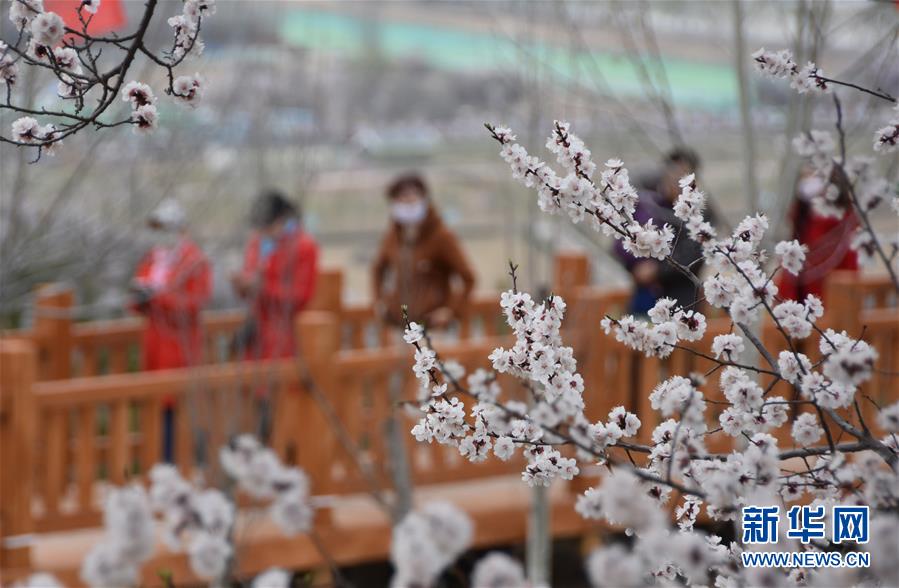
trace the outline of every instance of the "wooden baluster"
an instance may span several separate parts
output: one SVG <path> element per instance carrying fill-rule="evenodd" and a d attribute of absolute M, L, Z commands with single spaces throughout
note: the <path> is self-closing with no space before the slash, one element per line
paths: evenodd
<path fill-rule="evenodd" d="M 4 473 L 0 478 L 0 569 L 28 569 L 31 565 L 31 547 L 25 543 L 16 544 L 15 538 L 26 537 L 34 531 L 32 508 L 35 446 L 37 441 L 36 410 L 33 388 L 37 377 L 37 356 L 34 343 L 28 340 L 0 339 L 0 455 L 6 465 Z M 10 464 L 19 464 L 13 473 Z"/>
<path fill-rule="evenodd" d="M 89 511 L 93 505 L 93 487 L 97 475 L 96 448 L 96 413 L 95 406 L 91 404 L 80 408 L 78 412 L 78 419 L 76 455 L 76 464 L 79 505 L 83 511 Z"/>
<path fill-rule="evenodd" d="M 116 485 L 124 484 L 131 471 L 129 460 L 130 453 L 128 411 L 129 405 L 128 401 L 123 399 L 114 402 L 111 407 L 108 439 L 109 445 L 109 479 Z"/>
<path fill-rule="evenodd" d="M 108 349 L 109 357 L 108 374 L 121 374 L 127 372 L 127 358 L 128 346 L 114 345 Z"/>
<path fill-rule="evenodd" d="M 87 343 L 81 348 L 82 360 L 82 368 L 81 377 L 89 377 L 98 375 L 99 371 L 99 360 L 96 347 L 93 344 Z"/>
<path fill-rule="evenodd" d="M 45 463 L 43 475 L 44 486 L 43 491 L 43 496 L 46 513 L 51 516 L 58 513 L 60 497 L 66 482 L 66 464 L 65 460 L 66 452 L 66 440 L 65 413 L 59 410 L 50 410 L 42 413 L 41 421 L 43 429 Z"/>
<path fill-rule="evenodd" d="M 193 467 L 192 434 L 187 394 L 179 396 L 175 409 L 176 411 L 174 418 L 174 436 L 175 434 L 174 445 L 175 461 L 184 475 L 189 475 Z"/>
<path fill-rule="evenodd" d="M 332 312 L 339 316 L 342 311 L 342 300 L 343 274 L 341 270 L 337 269 L 324 269 L 319 271 L 316 282 L 315 292 L 308 306 L 308 310 Z"/>
<path fill-rule="evenodd" d="M 74 299 L 73 291 L 59 284 L 50 284 L 39 288 L 36 305 L 35 332 L 39 341 L 40 350 L 43 361 L 39 375 L 40 379 L 62 379 L 70 377 L 72 360 L 72 320 L 70 315 Z"/>
<path fill-rule="evenodd" d="M 365 347 L 365 323 L 353 322 L 351 325 L 351 344 L 353 349 L 361 349 Z"/>
<path fill-rule="evenodd" d="M 576 288 L 585 286 L 589 284 L 589 261 L 586 255 L 580 252 L 565 252 L 556 255 L 554 266 L 553 291 L 557 294 L 564 296 L 569 296 Z"/>
<path fill-rule="evenodd" d="M 162 440 L 162 432 L 163 424 L 162 419 L 163 403 L 157 396 L 143 402 L 141 406 L 140 431 L 141 436 L 140 459 L 142 473 L 147 474 L 152 466 L 161 460 Z"/>
<path fill-rule="evenodd" d="M 224 429 L 226 414 L 225 416 L 223 408 L 226 404 L 223 395 L 226 391 L 222 389 L 209 386 L 202 392 L 208 395 L 208 405 L 203 411 L 207 413 L 208 431 L 208 436 L 205 449 L 207 462 L 205 466 L 209 471 L 210 479 L 219 479 L 220 465 L 218 458 L 218 448 L 222 447 L 226 441 Z M 281 385 L 281 381 L 277 382 L 273 391 L 273 398 L 278 399 L 281 395 L 279 389 Z M 277 411 L 275 411 L 274 420 L 278 419 Z"/>
<path fill-rule="evenodd" d="M 309 474 L 315 493 L 327 493 L 331 483 L 331 466 L 335 451 L 333 435 L 325 417 L 310 391 L 300 388 L 298 413 L 292 415 L 293 429 L 297 434 L 298 464 Z M 328 398 L 334 406 L 345 396 L 343 392 L 334 388 L 333 362 L 339 346 L 339 322 L 333 313 L 315 311 L 303 313 L 299 316 L 296 327 L 298 347 L 317 390 Z"/>

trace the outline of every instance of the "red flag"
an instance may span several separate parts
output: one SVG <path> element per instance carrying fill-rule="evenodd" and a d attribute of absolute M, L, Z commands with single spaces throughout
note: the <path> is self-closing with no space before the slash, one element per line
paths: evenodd
<path fill-rule="evenodd" d="M 99 35 L 122 28 L 126 21 L 125 15 L 121 0 L 102 0 L 96 14 L 92 15 L 86 10 L 81 10 L 82 16 L 86 21 L 90 16 L 88 32 L 94 35 Z M 44 7 L 45 11 L 57 13 L 64 21 L 67 26 L 80 31 L 82 26 L 78 16 L 78 10 L 82 3 L 81 0 L 44 0 Z"/>

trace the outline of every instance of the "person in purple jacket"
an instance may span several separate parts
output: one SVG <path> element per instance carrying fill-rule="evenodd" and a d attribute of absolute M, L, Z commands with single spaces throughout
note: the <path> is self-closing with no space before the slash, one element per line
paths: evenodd
<path fill-rule="evenodd" d="M 686 147 L 678 147 L 669 152 L 664 159 L 663 166 L 654 190 L 645 189 L 639 191 L 639 198 L 634 217 L 642 224 L 652 218 L 656 226 L 670 225 L 675 233 L 675 245 L 671 256 L 683 266 L 689 266 L 694 274 L 698 275 L 702 266 L 700 246 L 689 238 L 682 222 L 674 216 L 673 207 L 680 192 L 679 179 L 689 174 L 698 172 L 700 165 L 699 157 L 693 150 Z M 692 280 L 669 263 L 653 259 L 634 257 L 622 248 L 621 241 L 615 243 L 615 253 L 634 278 L 634 289 L 629 311 L 634 314 L 645 314 L 651 309 L 659 298 L 666 297 L 674 299 L 682 306 L 688 308 L 695 306 L 700 294 Z M 714 224 L 714 219 L 708 206 L 705 219 Z"/>

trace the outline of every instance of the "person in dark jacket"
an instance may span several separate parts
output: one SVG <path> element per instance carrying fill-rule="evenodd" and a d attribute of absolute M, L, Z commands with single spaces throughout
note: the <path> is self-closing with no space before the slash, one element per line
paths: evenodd
<path fill-rule="evenodd" d="M 674 214 L 673 208 L 680 193 L 679 180 L 690 173 L 697 173 L 701 165 L 698 156 L 691 148 L 679 147 L 667 153 L 655 190 L 640 190 L 634 217 L 642 224 L 653 218 L 655 226 L 671 225 L 675 233 L 675 237 L 672 258 L 684 266 L 689 266 L 694 274 L 698 275 L 702 267 L 702 253 L 700 245 L 690 239 L 683 224 Z M 653 307 L 658 299 L 664 297 L 675 299 L 680 305 L 688 308 L 695 306 L 699 296 L 699 290 L 691 279 L 670 263 L 653 259 L 635 257 L 626 251 L 618 241 L 615 246 L 615 253 L 632 275 L 634 282 L 634 289 L 629 312 L 636 314 L 644 314 Z M 705 219 L 714 224 L 711 208 L 707 206 Z"/>
<path fill-rule="evenodd" d="M 475 283 L 475 276 L 457 237 L 443 222 L 431 202 L 426 184 L 420 176 L 411 174 L 397 178 L 387 189 L 391 221 L 372 268 L 373 297 L 377 311 L 385 321 L 399 326 L 403 323 L 402 306 L 407 307 L 410 320 L 440 328 L 448 326 L 453 320 L 464 315 Z"/>

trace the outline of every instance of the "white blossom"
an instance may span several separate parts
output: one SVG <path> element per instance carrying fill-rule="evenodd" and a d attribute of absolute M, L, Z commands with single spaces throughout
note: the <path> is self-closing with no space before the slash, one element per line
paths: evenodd
<path fill-rule="evenodd" d="M 81 7 L 86 11 L 91 14 L 96 14 L 99 9 L 101 4 L 101 0 L 81 0 Z"/>
<path fill-rule="evenodd" d="M 501 552 L 490 552 L 475 564 L 472 574 L 471 584 L 472 588 L 528 588 L 529 584 L 526 579 L 522 564 L 517 560 Z"/>
<path fill-rule="evenodd" d="M 823 436 L 824 432 L 818 423 L 817 417 L 811 413 L 802 413 L 797 417 L 792 426 L 791 434 L 796 443 L 801 446 L 809 446 L 817 442 Z"/>
<path fill-rule="evenodd" d="M 782 241 L 777 244 L 774 251 L 781 257 L 781 264 L 784 269 L 794 275 L 798 275 L 802 268 L 808 248 L 804 245 L 800 244 L 796 239 L 791 241 Z"/>
<path fill-rule="evenodd" d="M 202 579 L 217 579 L 223 574 L 233 550 L 229 543 L 222 537 L 199 532 L 192 540 L 188 548 L 189 562 L 192 571 Z"/>
<path fill-rule="evenodd" d="M 251 583 L 251 588 L 289 588 L 291 580 L 292 574 L 284 569 L 276 568 L 271 568 L 256 576 Z"/>
<path fill-rule="evenodd" d="M 9 16 L 10 21 L 14 24 L 17 30 L 21 31 L 30 25 L 34 19 L 44 11 L 42 0 L 18 0 L 10 3 Z"/>
<path fill-rule="evenodd" d="M 893 404 L 882 408 L 878 415 L 878 425 L 885 431 L 891 433 L 899 433 L 899 401 Z"/>
<path fill-rule="evenodd" d="M 107 588 L 111 586 L 131 586 L 137 584 L 138 576 L 138 565 L 124 557 L 117 545 L 107 541 L 102 541 L 93 547 L 82 562 L 80 573 L 80 579 L 93 588 Z"/>
<path fill-rule="evenodd" d="M 629 553 L 622 547 L 618 545 L 611 545 L 593 551 L 588 557 L 586 565 L 588 577 L 593 588 L 637 588 L 647 585 L 647 573 L 641 560 Z"/>
<path fill-rule="evenodd" d="M 717 359 L 725 358 L 724 359 L 732 362 L 738 360 L 740 355 L 745 349 L 742 337 L 732 333 L 715 336 L 711 350 Z"/>

